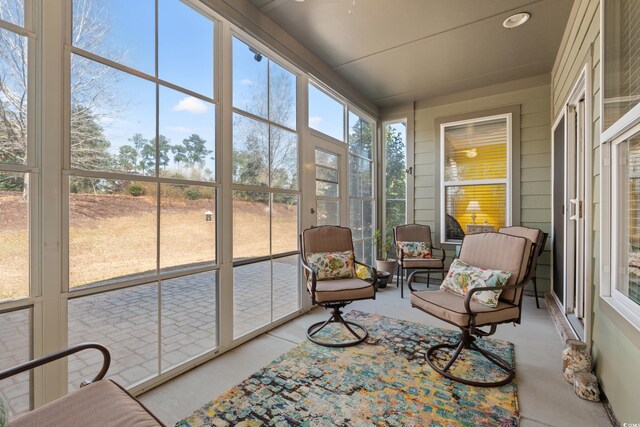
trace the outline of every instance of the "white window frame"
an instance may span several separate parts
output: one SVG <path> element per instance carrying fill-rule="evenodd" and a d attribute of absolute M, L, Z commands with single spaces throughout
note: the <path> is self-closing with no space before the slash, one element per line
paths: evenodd
<path fill-rule="evenodd" d="M 640 132 L 640 103 L 621 117 L 604 131 L 600 130 L 600 157 L 599 161 L 601 173 L 600 210 L 600 259 L 599 274 L 600 278 L 599 293 L 601 299 L 634 327 L 638 331 L 640 331 L 640 306 L 629 299 L 630 298 L 617 290 L 617 284 L 620 279 L 616 269 L 618 237 L 613 231 L 617 229 L 616 206 L 618 196 L 613 194 L 614 177 L 618 170 L 613 158 L 615 154 L 613 147 Z M 606 61 L 605 1 L 600 0 L 600 49 L 602 61 Z M 600 88 L 605 88 L 605 67 L 603 63 L 600 67 Z M 602 123 L 604 108 L 604 95 L 600 93 L 600 123 Z"/>
<path fill-rule="evenodd" d="M 347 180 L 345 188 L 347 192 L 349 202 L 347 208 L 349 214 L 352 200 L 369 201 L 372 203 L 372 218 L 371 222 L 372 232 L 371 236 L 353 239 L 354 243 L 372 241 L 372 261 L 375 261 L 376 253 L 376 249 L 373 243 L 375 231 L 378 225 L 377 218 L 377 172 L 376 168 L 377 148 L 377 121 L 367 114 L 351 105 L 347 106 L 346 113 L 345 130 L 346 134 L 347 156 Z M 349 143 L 348 138 L 350 130 L 349 113 L 353 114 L 365 121 L 371 126 L 372 132 L 371 158 L 367 159 L 356 153 L 352 152 Z M 372 173 L 371 180 L 372 178 L 371 196 L 353 196 L 350 192 L 350 158 L 351 156 L 371 162 Z M 357 260 L 361 262 L 366 262 L 366 259 Z M 348 221 L 345 225 L 351 227 Z"/>
<path fill-rule="evenodd" d="M 403 115 L 396 118 L 387 118 L 381 122 L 381 132 L 380 161 L 382 173 L 380 175 L 380 192 L 382 201 L 380 210 L 381 220 L 380 228 L 385 236 L 387 232 L 386 215 L 387 198 L 386 191 L 386 179 L 387 161 L 386 148 L 387 144 L 385 126 L 400 123 L 406 124 L 406 132 L 405 139 L 406 145 L 405 149 L 406 173 L 405 206 L 405 223 L 410 224 L 414 223 L 414 188 L 415 184 L 414 179 L 415 175 L 414 154 L 413 131 L 414 121 L 412 116 Z"/>
<path fill-rule="evenodd" d="M 446 239 L 446 187 L 459 187 L 483 185 L 504 184 L 506 193 L 505 226 L 512 225 L 512 213 L 513 209 L 512 196 L 512 188 L 513 166 L 512 158 L 513 146 L 512 134 L 513 118 L 512 113 L 499 114 L 477 117 L 472 119 L 440 123 L 440 156 L 439 160 L 440 170 L 440 240 L 442 244 L 460 244 L 459 241 Z M 507 126 L 506 135 L 507 133 L 507 177 L 503 179 L 472 180 L 460 181 L 445 181 L 445 128 L 462 125 L 482 122 L 499 119 L 505 119 Z"/>

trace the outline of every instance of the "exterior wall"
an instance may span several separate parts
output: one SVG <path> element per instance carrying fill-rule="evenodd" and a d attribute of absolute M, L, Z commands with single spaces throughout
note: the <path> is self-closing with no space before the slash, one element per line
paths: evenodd
<path fill-rule="evenodd" d="M 593 175 L 593 216 L 592 235 L 593 239 L 592 308 L 591 342 L 595 371 L 616 415 L 620 422 L 633 423 L 640 419 L 640 408 L 637 404 L 637 386 L 640 382 L 640 333 L 599 297 L 599 280 L 600 258 L 599 250 L 600 192 L 600 59 L 600 0 L 582 0 L 575 2 L 552 72 L 551 94 L 553 106 L 553 119 L 561 111 L 566 100 L 585 63 L 591 60 L 593 88 L 592 95 Z"/>
<path fill-rule="evenodd" d="M 453 95 L 447 98 L 415 103 L 415 222 L 431 225 L 432 230 L 439 230 L 439 202 L 436 198 L 439 179 L 436 175 L 436 147 L 439 143 L 434 121 L 441 118 L 511 106 L 520 105 L 520 159 L 521 167 L 520 178 L 521 196 L 519 201 L 521 225 L 539 228 L 546 232 L 550 232 L 551 212 L 551 191 L 550 88 L 548 84 L 548 75 L 494 87 L 493 94 L 474 92 Z M 550 282 L 549 253 L 547 249 L 542 256 L 538 265 L 538 291 L 543 292 L 548 291 Z"/>

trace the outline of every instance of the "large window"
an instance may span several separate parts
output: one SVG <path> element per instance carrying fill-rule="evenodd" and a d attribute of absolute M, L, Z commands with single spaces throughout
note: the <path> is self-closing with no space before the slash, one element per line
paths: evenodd
<path fill-rule="evenodd" d="M 399 121 L 397 122 L 385 123 L 383 128 L 384 160 L 384 232 L 388 239 L 393 237 L 393 230 L 397 225 L 407 224 L 407 166 L 407 125 L 406 121 Z"/>
<path fill-rule="evenodd" d="M 345 141 L 345 105 L 324 91 L 318 88 L 315 84 L 309 83 L 308 88 L 309 109 L 308 124 L 310 128 L 336 139 L 340 141 Z"/>
<path fill-rule="evenodd" d="M 296 75 L 274 61 L 258 49 L 234 37 L 233 44 L 233 240 L 234 275 L 234 337 L 235 339 L 299 309 L 299 289 L 297 252 L 298 246 L 298 209 L 300 196 L 298 174 L 298 135 L 296 131 Z"/>
<path fill-rule="evenodd" d="M 640 33 L 636 27 L 640 19 L 640 3 L 636 1 L 608 0 L 603 2 L 605 31 L 604 42 L 604 82 L 602 131 L 609 129 L 613 124 L 624 116 L 640 103 L 640 69 L 637 64 L 640 59 Z M 633 116 L 638 114 L 637 108 Z"/>
<path fill-rule="evenodd" d="M 217 347 L 217 237 L 216 111 L 218 103 L 214 84 L 214 38 L 216 22 L 181 0 L 142 0 L 134 2 L 72 1 L 69 91 L 70 95 L 68 149 L 69 157 L 65 159 L 68 195 L 68 263 L 66 281 L 70 292 L 68 311 L 69 346 L 84 341 L 97 341 L 109 346 L 114 362 L 108 374 L 127 387 L 149 379 Z M 99 361 L 89 353 L 69 358 L 69 381 L 73 390 L 89 368 L 95 369 Z"/>
<path fill-rule="evenodd" d="M 372 122 L 352 112 L 349 112 L 348 146 L 349 154 L 349 185 L 350 225 L 353 235 L 356 259 L 371 265 L 375 258 L 373 240 L 375 218 L 374 171 L 373 165 L 374 143 L 374 126 Z"/>
<path fill-rule="evenodd" d="M 640 18 L 640 5 L 636 2 L 612 0 L 603 3 L 603 63 L 602 130 L 602 189 L 601 193 L 602 219 L 601 253 L 602 257 L 600 295 L 636 327 L 640 327 L 640 216 L 638 207 L 640 202 L 640 75 L 638 67 L 640 36 L 635 26 Z"/>
<path fill-rule="evenodd" d="M 35 259 L 31 250 L 33 236 L 37 235 L 32 225 L 37 223 L 37 198 L 38 172 L 35 153 L 34 126 L 34 71 L 35 26 L 31 14 L 24 13 L 33 6 L 29 0 L 0 1 L 0 370 L 9 368 L 32 358 L 33 297 L 38 296 L 37 265 L 32 268 L 31 259 Z M 11 417 L 27 411 L 32 407 L 31 377 L 28 372 L 0 382 L 0 388 L 7 399 Z"/>
<path fill-rule="evenodd" d="M 459 241 L 467 234 L 478 232 L 494 231 L 509 223 L 510 166 L 510 114 L 458 122 L 441 124 L 441 208 L 442 240 L 448 242 Z"/>

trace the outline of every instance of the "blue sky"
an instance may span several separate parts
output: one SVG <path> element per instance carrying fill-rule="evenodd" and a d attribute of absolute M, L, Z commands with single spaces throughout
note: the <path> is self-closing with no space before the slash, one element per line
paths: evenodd
<path fill-rule="evenodd" d="M 212 98 L 214 91 L 214 22 L 178 0 L 158 0 L 158 78 Z M 155 75 L 155 0 L 94 0 L 92 4 L 108 22 L 109 31 L 101 43 L 90 50 L 95 53 L 150 75 Z M 138 132 L 148 139 L 155 137 L 155 84 L 124 72 L 117 71 L 117 77 L 108 89 L 114 102 L 99 103 L 103 110 L 98 111 L 105 134 L 111 143 L 111 153 L 116 154 L 121 146 L 131 143 L 127 140 Z M 215 124 L 215 105 L 181 92 L 161 86 L 159 95 L 160 121 L 159 125 L 160 133 L 176 144 L 195 132 L 207 141 L 209 149 L 214 150 Z M 255 61 L 254 55 L 244 43 L 234 38 L 234 79 L 233 86 L 235 107 L 245 108 L 261 85 L 266 86 L 268 61 L 265 57 L 259 62 Z M 309 121 L 312 128 L 342 140 L 344 106 L 310 85 L 309 96 Z M 206 166 L 214 171 L 214 162 L 209 159 Z M 281 68 L 273 63 L 271 74 Z M 83 61 L 75 55 L 71 61 Z M 295 128 L 295 122 L 284 123 Z M 82 42 L 77 47 L 85 48 Z"/>

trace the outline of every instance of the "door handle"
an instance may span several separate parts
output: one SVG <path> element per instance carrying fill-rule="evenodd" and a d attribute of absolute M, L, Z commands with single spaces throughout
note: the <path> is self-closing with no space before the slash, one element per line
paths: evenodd
<path fill-rule="evenodd" d="M 315 214 L 316 212 L 317 211 L 313 208 L 311 208 L 310 211 L 311 214 Z"/>

